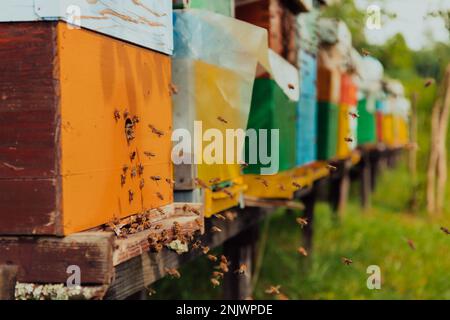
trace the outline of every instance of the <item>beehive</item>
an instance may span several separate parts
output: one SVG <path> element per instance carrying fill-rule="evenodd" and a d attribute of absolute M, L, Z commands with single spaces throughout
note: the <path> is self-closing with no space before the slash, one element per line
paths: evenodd
<path fill-rule="evenodd" d="M 250 107 L 252 89 L 259 51 L 267 42 L 267 38 L 263 30 L 237 20 L 210 12 L 195 10 L 187 10 L 175 13 L 175 47 L 173 65 L 173 81 L 179 92 L 173 97 L 174 105 L 174 129 L 183 129 L 198 143 L 196 148 L 192 147 L 187 152 L 183 152 L 183 156 L 198 161 L 175 165 L 176 190 L 175 195 L 176 200 L 196 202 L 200 199 L 205 203 L 205 217 L 239 204 L 242 193 L 246 188 L 242 181 L 241 168 L 237 155 L 241 155 L 243 150 L 234 144 L 233 157 L 230 162 L 225 158 L 231 155 L 225 144 L 217 151 L 223 156 L 221 161 L 214 162 L 212 158 L 205 155 L 211 142 L 206 141 L 200 146 L 203 136 L 195 136 L 196 130 L 195 120 L 202 128 L 200 135 L 210 129 L 225 138 L 227 129 L 246 129 Z M 252 42 L 241 41 L 246 37 L 253 38 Z"/>
<path fill-rule="evenodd" d="M 376 102 L 376 130 L 377 142 L 383 142 L 383 114 L 386 107 L 385 105 L 385 101 L 382 99 L 377 99 Z"/>
<path fill-rule="evenodd" d="M 281 0 L 257 0 L 253 1 L 241 1 L 236 2 L 235 14 L 236 18 L 258 26 L 267 30 L 269 37 L 269 46 L 272 50 L 292 63 L 295 64 L 296 57 L 295 53 L 296 47 L 296 36 L 294 31 L 295 19 L 283 4 Z M 294 50 L 294 54 L 292 54 L 292 50 Z"/>
<path fill-rule="evenodd" d="M 82 28 L 75 28 L 63 22 L 47 22 L 0 23 L 0 67 L 3 75 L 0 79 L 0 91 L 3 98 L 0 104 L 0 119 L 6 124 L 0 131 L 1 151 L 0 182 L 0 234 L 37 234 L 64 235 L 95 227 L 116 218 L 125 217 L 143 210 L 164 206 L 172 202 L 172 186 L 163 180 L 172 178 L 170 129 L 172 120 L 171 100 L 168 87 L 171 82 L 171 65 L 169 56 Z M 100 16 L 98 9 L 111 11 L 101 11 L 110 24 L 117 24 L 117 32 L 121 32 L 128 41 L 134 40 L 141 45 L 169 51 L 170 43 L 155 45 L 145 39 L 139 42 L 133 29 L 147 30 L 142 23 L 132 26 L 106 14 L 119 8 L 104 8 L 102 4 L 84 12 Z M 8 7 L 18 20 L 35 20 L 33 6 Z M 143 11 L 130 5 L 129 10 L 147 17 Z M 161 135 L 154 134 L 148 125 L 158 129 Z M 170 24 L 154 31 L 170 29 Z M 151 180 L 151 176 L 160 177 L 161 181 Z M 8 5 L 8 1 L 0 5 L 3 9 Z M 153 32 L 151 28 L 146 34 L 151 37 Z M 169 36 L 160 39 L 168 42 Z M 6 20 L 1 13 L 0 20 Z"/>
<path fill-rule="evenodd" d="M 337 105 L 329 102 L 322 102 L 318 101 L 318 124 L 317 131 L 318 129 L 317 138 L 317 156 L 319 160 L 327 160 L 331 159 L 335 157 L 337 152 L 338 119 L 339 111 Z"/>
<path fill-rule="evenodd" d="M 375 143 L 376 141 L 376 119 L 374 109 L 374 98 L 370 96 L 363 96 L 358 102 L 358 113 L 359 117 L 358 119 L 357 136 L 357 140 L 359 145 Z M 383 119 L 383 128 L 385 124 Z"/>
<path fill-rule="evenodd" d="M 315 161 L 317 158 L 317 105 L 316 98 L 317 94 L 316 90 L 317 72 L 317 64 L 315 56 L 303 50 L 300 50 L 299 58 L 300 72 L 300 98 L 297 107 L 297 148 L 297 158 L 296 163 L 300 166 Z"/>
<path fill-rule="evenodd" d="M 267 140 L 262 141 L 259 135 L 257 149 L 260 153 L 262 143 L 267 143 L 267 151 L 270 156 L 275 152 L 279 152 L 279 162 L 278 171 L 285 171 L 294 168 L 296 164 L 296 125 L 295 121 L 296 117 L 296 101 L 290 101 L 283 91 L 273 79 L 256 79 L 253 90 L 252 104 L 247 128 L 259 131 L 264 129 L 268 130 Z M 258 158 L 258 163 L 251 164 L 243 171 L 247 174 L 261 174 L 261 169 L 267 165 L 261 163 Z M 274 129 L 279 131 L 279 148 L 272 146 L 270 135 L 270 131 Z M 246 144 L 246 155 L 250 149 L 249 144 Z"/>
<path fill-rule="evenodd" d="M 340 95 L 338 129 L 337 152 L 337 156 L 340 158 L 348 157 L 357 144 L 357 121 L 356 117 L 357 111 L 357 88 L 352 79 L 351 75 L 345 72 L 341 77 L 341 90 Z"/>

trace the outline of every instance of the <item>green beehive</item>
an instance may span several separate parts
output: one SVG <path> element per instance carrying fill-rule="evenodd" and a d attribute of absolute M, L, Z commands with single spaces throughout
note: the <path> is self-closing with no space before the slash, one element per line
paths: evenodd
<path fill-rule="evenodd" d="M 232 0 L 190 0 L 190 8 L 204 9 L 207 10 L 224 15 L 232 17 L 233 15 L 234 17 L 234 1 Z"/>
<path fill-rule="evenodd" d="M 337 105 L 329 102 L 318 102 L 318 114 L 317 151 L 317 155 L 319 160 L 327 160 L 331 159 L 335 157 L 337 152 L 338 121 L 338 109 Z"/>
<path fill-rule="evenodd" d="M 368 99 L 364 98 L 358 101 L 358 114 L 359 114 L 357 130 L 357 140 L 359 145 L 371 143 L 376 143 L 376 117 L 375 112 L 369 112 L 367 105 L 367 100 Z"/>
<path fill-rule="evenodd" d="M 272 149 L 270 134 L 270 129 L 279 129 L 279 171 L 284 171 L 294 168 L 296 164 L 296 108 L 297 102 L 289 100 L 288 98 L 274 80 L 268 79 L 256 79 L 254 84 L 251 108 L 249 118 L 248 129 L 256 129 L 258 133 L 260 129 L 268 129 L 267 140 L 268 156 L 277 151 Z M 270 166 L 259 162 L 260 158 L 258 156 L 258 163 L 249 165 L 244 172 L 247 174 L 261 174 L 261 168 Z M 249 144 L 247 140 L 245 148 L 247 161 L 249 158 Z M 261 144 L 258 136 L 258 151 L 259 153 Z"/>

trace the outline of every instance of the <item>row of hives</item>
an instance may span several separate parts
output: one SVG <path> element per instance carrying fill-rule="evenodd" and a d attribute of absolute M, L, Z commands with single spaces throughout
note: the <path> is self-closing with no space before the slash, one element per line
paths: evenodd
<path fill-rule="evenodd" d="M 245 197 L 291 199 L 296 190 L 303 187 L 328 170 L 321 162 L 350 156 L 352 150 L 360 144 L 383 142 L 391 146 L 407 143 L 407 104 L 397 83 L 382 84 L 382 66 L 370 57 L 361 58 L 351 47 L 351 36 L 343 23 L 319 19 L 320 2 L 274 0 L 240 1 L 225 0 L 191 1 L 190 6 L 212 10 L 187 9 L 172 11 L 172 0 L 146 0 L 107 4 L 95 1 L 72 0 L 69 7 L 27 0 L 19 6 L 11 0 L 0 3 L 0 118 L 2 122 L 0 133 L 0 235 L 65 235 L 94 228 L 135 214 L 149 213 L 148 225 L 169 218 L 175 221 L 180 209 L 173 203 L 183 203 L 182 209 L 196 214 L 200 203 L 206 217 L 239 205 L 245 206 Z M 214 147 L 211 141 L 220 136 L 225 137 L 228 129 L 279 129 L 279 149 L 273 144 L 270 136 L 259 136 L 255 142 L 259 154 L 266 141 L 269 154 L 279 153 L 276 170 L 268 175 L 260 174 L 269 166 L 262 156 L 247 164 L 236 159 L 242 150 L 235 145 L 233 164 L 209 163 L 206 149 Z M 201 132 L 213 132 L 202 144 L 186 144 L 195 139 L 199 127 L 196 121 L 201 122 Z M 177 149 L 181 141 L 171 141 L 174 132 L 187 134 L 181 140 L 188 148 Z M 209 158 L 230 152 L 217 146 Z M 254 145 L 248 142 L 244 148 L 248 156 Z M 189 1 L 173 1 L 176 6 L 187 6 Z"/>

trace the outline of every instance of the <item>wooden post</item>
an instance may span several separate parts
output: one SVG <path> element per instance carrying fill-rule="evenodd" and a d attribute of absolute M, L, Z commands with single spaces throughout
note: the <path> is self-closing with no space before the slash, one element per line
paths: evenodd
<path fill-rule="evenodd" d="M 313 245 L 313 236 L 314 214 L 314 210 L 316 201 L 318 182 L 316 181 L 313 185 L 311 191 L 302 198 L 305 207 L 304 212 L 304 218 L 308 219 L 308 223 L 303 229 L 303 244 L 305 248 L 310 253 Z"/>
<path fill-rule="evenodd" d="M 350 158 L 341 162 L 338 169 L 338 173 L 337 177 L 331 177 L 329 198 L 331 206 L 333 212 L 340 216 L 344 214 L 347 203 L 350 186 L 350 170 L 352 164 Z"/>
<path fill-rule="evenodd" d="M 369 156 L 367 152 L 363 152 L 361 156 L 360 167 L 360 188 L 361 204 L 364 210 L 370 209 L 371 201 L 371 168 Z"/>
<path fill-rule="evenodd" d="M 252 296 L 252 287 L 251 278 L 254 271 L 254 261 L 256 249 L 256 245 L 259 233 L 259 225 L 256 224 L 234 237 L 228 240 L 224 244 L 223 251 L 229 262 L 229 272 L 225 274 L 223 285 L 223 297 L 227 300 L 242 300 Z M 242 264 L 246 264 L 247 268 L 246 274 L 235 273 L 235 271 L 239 269 Z"/>
<path fill-rule="evenodd" d="M 0 300 L 15 300 L 15 289 L 18 269 L 17 266 L 1 265 L 0 268 Z"/>

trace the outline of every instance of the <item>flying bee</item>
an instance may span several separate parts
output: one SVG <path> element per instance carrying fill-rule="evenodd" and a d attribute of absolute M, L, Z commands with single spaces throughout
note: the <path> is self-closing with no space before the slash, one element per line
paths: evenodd
<path fill-rule="evenodd" d="M 191 207 L 190 206 L 190 211 L 195 214 L 197 215 L 201 215 L 201 213 L 198 209 Z"/>
<path fill-rule="evenodd" d="M 130 153 L 130 161 L 134 161 L 134 160 L 136 157 L 136 151 L 134 151 Z"/>
<path fill-rule="evenodd" d="M 306 256 L 304 257 L 308 256 L 308 254 L 307 250 L 303 247 L 299 247 L 297 250 L 297 252 L 301 255 Z"/>
<path fill-rule="evenodd" d="M 195 183 L 199 186 L 203 188 L 208 189 L 209 187 L 205 182 L 198 178 L 195 178 Z"/>
<path fill-rule="evenodd" d="M 290 84 L 289 82 L 288 87 L 290 90 L 294 90 L 295 88 L 295 87 L 291 82 Z"/>
<path fill-rule="evenodd" d="M 116 109 L 114 112 L 114 118 L 116 122 L 121 119 L 120 112 Z"/>
<path fill-rule="evenodd" d="M 426 79 L 424 85 L 425 89 L 426 88 L 432 85 L 435 81 L 434 79 L 430 78 L 428 79 Z"/>
<path fill-rule="evenodd" d="M 156 208 L 156 209 L 158 213 L 160 213 L 162 215 L 166 214 L 165 213 L 165 211 L 159 207 Z"/>
<path fill-rule="evenodd" d="M 237 213 L 235 212 L 230 211 L 226 211 L 224 214 L 227 220 L 232 221 L 234 221 L 237 217 Z"/>
<path fill-rule="evenodd" d="M 216 233 L 217 231 L 217 233 L 222 232 L 222 229 L 218 228 L 217 226 L 213 226 L 211 229 L 211 233 L 212 232 Z"/>
<path fill-rule="evenodd" d="M 214 179 L 210 179 L 209 182 L 211 184 L 215 184 L 219 183 L 221 179 L 219 178 L 212 178 Z"/>
<path fill-rule="evenodd" d="M 240 275 L 245 275 L 247 271 L 247 266 L 245 264 L 241 264 L 239 268 L 240 269 L 238 269 L 233 273 L 242 274 Z"/>
<path fill-rule="evenodd" d="M 217 279 L 213 278 L 211 278 L 210 281 L 212 283 L 213 287 L 216 287 L 220 285 L 220 283 Z"/>
<path fill-rule="evenodd" d="M 132 202 L 134 198 L 134 194 L 133 191 L 129 190 L 128 193 L 129 199 L 129 203 L 131 203 Z"/>
<path fill-rule="evenodd" d="M 123 174 L 121 174 L 121 186 L 123 187 L 125 185 L 126 181 L 126 176 Z"/>
<path fill-rule="evenodd" d="M 163 195 L 159 192 L 156 192 L 156 195 L 161 201 L 165 199 L 164 198 Z"/>
<path fill-rule="evenodd" d="M 369 56 L 370 54 L 370 52 L 364 48 L 361 49 L 361 54 L 365 57 Z"/>
<path fill-rule="evenodd" d="M 350 137 L 345 137 L 344 140 L 345 142 L 352 143 L 353 141 L 354 140 Z"/>
<path fill-rule="evenodd" d="M 145 180 L 142 178 L 140 181 L 139 188 L 142 190 L 144 188 L 145 184 Z"/>
<path fill-rule="evenodd" d="M 148 296 L 152 296 L 156 294 L 156 292 L 153 288 L 149 287 L 146 287 L 146 288 L 148 295 Z"/>
<path fill-rule="evenodd" d="M 158 137 L 162 137 L 164 134 L 164 132 L 160 130 L 159 130 L 155 127 L 153 125 L 149 124 L 148 126 L 151 130 L 153 134 L 157 135 Z"/>
<path fill-rule="evenodd" d="M 342 263 L 348 266 L 354 262 L 350 259 L 345 257 L 344 257 L 341 258 Z"/>
<path fill-rule="evenodd" d="M 177 278 L 177 279 L 181 277 L 181 275 L 177 269 L 173 268 L 167 268 L 166 266 L 165 271 L 165 272 L 173 278 Z"/>
<path fill-rule="evenodd" d="M 201 219 L 197 218 L 196 220 L 195 218 L 195 222 L 198 227 L 199 228 L 203 228 L 203 221 Z"/>
<path fill-rule="evenodd" d="M 259 177 L 255 179 L 257 179 L 257 180 L 261 181 L 262 184 L 267 188 L 269 185 L 267 181 L 267 180 L 264 179 L 260 177 Z"/>
<path fill-rule="evenodd" d="M 279 295 L 280 293 L 279 289 L 280 289 L 281 286 L 279 285 L 275 286 L 271 286 L 265 290 L 265 293 L 271 295 Z"/>
<path fill-rule="evenodd" d="M 207 256 L 208 260 L 213 261 L 211 262 L 215 262 L 219 259 L 217 257 L 211 254 L 208 254 Z"/>
<path fill-rule="evenodd" d="M 212 274 L 213 277 L 217 279 L 223 279 L 224 275 L 224 273 L 218 271 L 214 271 Z"/>
<path fill-rule="evenodd" d="M 286 189 L 284 185 L 283 184 L 279 184 L 279 189 L 282 191 L 286 191 Z"/>
<path fill-rule="evenodd" d="M 164 180 L 171 186 L 172 186 L 176 183 L 175 182 L 173 179 L 167 178 Z"/>
<path fill-rule="evenodd" d="M 229 123 L 228 122 L 228 121 L 223 118 L 224 117 L 218 116 L 217 119 L 221 122 L 225 124 Z"/>
<path fill-rule="evenodd" d="M 445 233 L 445 234 L 450 235 L 450 230 L 448 228 L 444 227 L 440 227 L 440 230 Z"/>
<path fill-rule="evenodd" d="M 244 163 L 240 163 L 240 167 L 243 169 L 248 167 L 250 165 L 248 163 L 242 162 Z"/>
<path fill-rule="evenodd" d="M 407 243 L 412 250 L 416 250 L 416 247 L 414 242 L 412 241 L 414 240 L 408 239 L 407 238 Z"/>
<path fill-rule="evenodd" d="M 176 85 L 172 83 L 170 83 L 169 86 L 169 93 L 170 95 L 174 95 L 178 94 L 178 89 Z"/>
<path fill-rule="evenodd" d="M 159 176 L 151 176 L 150 179 L 154 181 L 156 181 L 156 182 L 161 180 L 161 177 Z"/>
<path fill-rule="evenodd" d="M 226 256 L 222 255 L 220 257 L 221 262 L 227 264 L 228 266 L 228 260 Z"/>
<path fill-rule="evenodd" d="M 302 187 L 299 183 L 295 182 L 292 183 L 292 184 L 295 188 L 299 189 L 303 188 Z"/>
<path fill-rule="evenodd" d="M 218 213 L 214 215 L 216 216 L 215 217 L 221 220 L 226 220 L 226 219 L 222 214 Z"/>
<path fill-rule="evenodd" d="M 207 246 L 203 246 L 201 247 L 202 249 L 203 254 L 206 254 L 204 255 L 208 254 L 209 250 L 210 252 L 210 248 Z"/>
<path fill-rule="evenodd" d="M 354 119 L 359 118 L 359 115 L 358 114 L 353 112 L 349 112 L 349 115 Z"/>
<path fill-rule="evenodd" d="M 225 273 L 229 272 L 228 263 L 222 262 L 220 262 L 219 266 L 216 267 L 216 269 L 218 269 L 222 271 L 224 273 Z"/>
<path fill-rule="evenodd" d="M 157 155 L 153 153 L 148 151 L 145 151 L 144 154 L 146 156 L 149 158 L 155 157 Z"/>
<path fill-rule="evenodd" d="M 227 189 L 223 189 L 222 191 L 232 199 L 234 198 L 234 194 L 230 191 Z"/>
<path fill-rule="evenodd" d="M 302 228 L 307 225 L 308 225 L 308 221 L 307 218 L 304 218 L 298 217 L 297 216 L 296 221 Z"/>
<path fill-rule="evenodd" d="M 327 167 L 330 171 L 336 171 L 337 169 L 335 166 L 328 164 Z"/>

